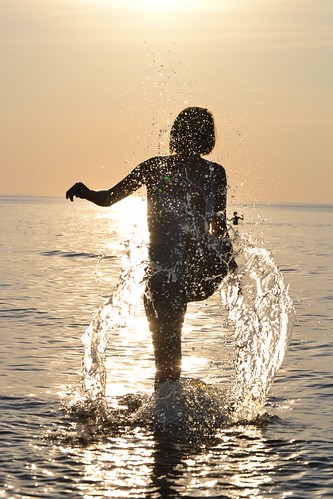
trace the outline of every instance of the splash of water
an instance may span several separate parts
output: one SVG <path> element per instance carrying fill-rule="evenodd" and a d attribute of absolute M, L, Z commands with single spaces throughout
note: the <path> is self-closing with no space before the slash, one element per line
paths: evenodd
<path fill-rule="evenodd" d="M 235 376 L 230 392 L 229 397 L 232 408 L 231 417 L 233 421 L 245 420 L 250 421 L 254 419 L 263 412 L 268 393 L 284 358 L 288 347 L 295 316 L 293 304 L 282 276 L 270 253 L 265 249 L 256 247 L 246 235 L 238 236 L 240 249 L 238 251 L 240 263 L 237 273 L 226 278 L 221 288 L 221 296 L 222 302 L 228 310 L 230 322 L 234 325 L 236 336 L 236 345 Z"/>
<path fill-rule="evenodd" d="M 83 350 L 82 375 L 82 393 L 76 393 L 66 408 L 72 412 L 94 414 L 98 420 L 110 418 L 110 412 L 107 405 L 106 396 L 106 350 L 110 331 L 116 333 L 119 328 L 127 326 L 133 316 L 133 310 L 142 297 L 144 286 L 145 265 L 147 260 L 147 245 L 144 238 L 133 237 L 124 243 L 121 272 L 119 282 L 110 298 L 94 313 L 91 323 L 82 335 Z"/>
<path fill-rule="evenodd" d="M 160 431 L 171 439 L 178 441 L 184 441 L 201 439 L 211 435 L 226 419 L 224 400 L 224 395 L 222 391 L 218 390 L 198 379 L 180 379 L 179 382 L 171 381 L 167 381 L 161 384 L 147 402 L 142 405 L 137 412 L 134 413 L 131 419 L 133 423 L 152 423 L 156 429 Z"/>
<path fill-rule="evenodd" d="M 220 288 L 222 304 L 227 308 L 230 321 L 235 329 L 235 375 L 226 399 L 221 392 L 204 384 L 200 386 L 196 383 L 181 385 L 173 394 L 178 421 L 184 412 L 186 424 L 202 413 L 194 410 L 198 405 L 195 401 L 203 400 L 202 393 L 206 390 L 205 402 L 212 403 L 213 413 L 217 416 L 229 406 L 228 418 L 233 422 L 246 420 L 251 421 L 263 412 L 268 393 L 287 350 L 291 332 L 294 314 L 294 309 L 282 276 L 269 252 L 254 245 L 244 236 L 237 236 L 234 243 L 237 250 L 238 272 L 226 278 Z M 81 408 L 94 408 L 100 418 L 111 418 L 105 397 L 106 381 L 105 354 L 109 332 L 117 332 L 118 328 L 126 326 L 133 318 L 133 310 L 141 299 L 144 289 L 145 264 L 147 257 L 147 248 L 146 241 L 133 235 L 126 243 L 122 261 L 122 269 L 119 283 L 110 299 L 96 312 L 90 325 L 82 337 L 84 349 L 82 379 L 84 396 L 81 400 Z M 157 411 L 155 415 L 164 426 L 165 409 L 168 405 L 173 387 L 170 391 L 154 394 L 146 406 L 133 421 L 141 419 L 144 413 L 147 421 L 151 421 L 151 411 Z M 186 412 L 182 407 L 185 402 Z M 212 415 L 208 411 L 206 417 Z"/>

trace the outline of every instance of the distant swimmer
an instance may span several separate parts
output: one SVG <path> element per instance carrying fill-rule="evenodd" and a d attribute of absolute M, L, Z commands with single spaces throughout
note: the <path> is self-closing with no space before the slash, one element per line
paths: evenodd
<path fill-rule="evenodd" d="M 155 361 L 155 388 L 161 383 L 168 380 L 177 381 L 181 373 L 181 334 L 188 302 L 203 300 L 212 295 L 225 276 L 237 268 L 226 224 L 226 209 L 227 187 L 225 168 L 218 164 L 202 158 L 213 150 L 215 143 L 215 129 L 213 115 L 205 108 L 191 107 L 182 111 L 176 119 L 171 129 L 169 143 L 170 155 L 153 157 L 139 164 L 126 177 L 113 187 L 107 190 L 97 191 L 91 190 L 79 181 L 66 192 L 66 198 L 73 201 L 74 197 L 85 199 L 100 206 L 110 206 L 128 196 L 144 185 L 147 190 L 147 217 L 149 233 L 148 266 L 146 273 L 146 288 L 144 294 L 144 304 L 154 347 Z"/>
<path fill-rule="evenodd" d="M 239 221 L 240 220 L 244 220 L 244 216 L 243 215 L 239 216 L 238 217 L 237 211 L 235 211 L 232 218 L 228 220 L 231 221 L 232 221 L 233 225 L 238 225 Z"/>

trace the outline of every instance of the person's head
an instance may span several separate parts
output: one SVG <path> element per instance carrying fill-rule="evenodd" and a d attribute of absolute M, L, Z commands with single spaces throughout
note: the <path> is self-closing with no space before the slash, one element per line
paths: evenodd
<path fill-rule="evenodd" d="M 237 216 L 237 211 L 235 211 L 234 214 L 234 216 Z"/>
<path fill-rule="evenodd" d="M 213 150 L 215 143 L 215 129 L 213 116 L 207 109 L 198 107 L 190 107 L 183 110 L 177 117 L 172 127 L 170 134 L 169 148 L 171 153 L 196 153 L 202 155 L 208 154 Z"/>

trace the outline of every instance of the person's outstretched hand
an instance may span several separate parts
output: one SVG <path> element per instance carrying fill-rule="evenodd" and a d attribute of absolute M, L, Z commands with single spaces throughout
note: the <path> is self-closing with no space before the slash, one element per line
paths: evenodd
<path fill-rule="evenodd" d="M 81 198 L 83 199 L 87 199 L 88 194 L 90 190 L 82 182 L 78 182 L 73 185 L 66 193 L 66 199 L 70 199 L 72 203 L 74 198 L 75 197 Z"/>

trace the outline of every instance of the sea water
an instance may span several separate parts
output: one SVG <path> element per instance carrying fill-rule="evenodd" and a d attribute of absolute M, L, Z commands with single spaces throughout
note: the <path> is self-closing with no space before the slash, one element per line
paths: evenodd
<path fill-rule="evenodd" d="M 246 219 L 240 226 L 230 228 L 235 245 L 239 267 L 237 274 L 224 282 L 219 291 L 207 301 L 190 304 L 183 332 L 183 378 L 177 389 L 170 387 L 158 395 L 153 394 L 154 362 L 149 332 L 142 305 L 146 234 L 143 226 L 145 204 L 138 196 L 109 209 L 99 208 L 80 201 L 71 204 L 61 199 L 4 197 L 0 199 L 2 264 L 1 303 L 1 452 L 0 463 L 1 497 L 285 497 L 329 497 L 333 495 L 331 460 L 333 456 L 332 419 L 332 299 L 333 295 L 332 262 L 332 206 L 276 206 L 238 207 Z M 176 415 L 175 423 L 182 432 L 167 432 L 170 414 Z"/>

